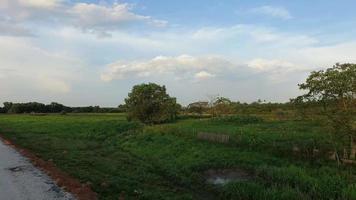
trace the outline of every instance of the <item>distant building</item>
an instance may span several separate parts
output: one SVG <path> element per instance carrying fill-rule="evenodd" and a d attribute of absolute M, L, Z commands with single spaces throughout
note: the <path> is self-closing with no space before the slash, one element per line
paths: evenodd
<path fill-rule="evenodd" d="M 203 101 L 197 101 L 199 102 L 194 102 L 189 104 L 187 107 L 188 109 L 195 108 L 209 108 L 209 102 Z"/>

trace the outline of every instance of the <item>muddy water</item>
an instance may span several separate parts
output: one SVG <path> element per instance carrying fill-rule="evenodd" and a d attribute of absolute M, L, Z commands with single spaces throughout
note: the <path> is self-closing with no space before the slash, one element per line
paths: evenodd
<path fill-rule="evenodd" d="M 206 179 L 207 183 L 217 185 L 222 185 L 226 184 L 230 182 L 241 181 L 247 181 L 252 179 L 253 177 L 250 173 L 245 170 L 236 168 L 234 169 L 211 169 L 204 172 L 204 176 Z"/>

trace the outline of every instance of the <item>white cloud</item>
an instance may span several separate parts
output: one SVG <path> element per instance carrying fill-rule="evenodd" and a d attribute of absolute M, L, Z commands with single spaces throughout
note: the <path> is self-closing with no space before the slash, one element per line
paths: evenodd
<path fill-rule="evenodd" d="M 14 23 L 22 24 L 37 22 L 41 22 L 46 21 L 53 22 L 54 18 L 60 17 L 62 12 L 65 10 L 64 5 L 61 1 L 49 0 L 48 1 L 44 0 L 2 0 L 0 3 L 0 17 L 7 20 L 11 20 Z"/>
<path fill-rule="evenodd" d="M 91 30 L 106 31 L 116 29 L 126 25 L 131 22 L 140 21 L 146 21 L 150 20 L 150 16 L 144 16 L 135 14 L 130 11 L 130 6 L 127 4 L 121 4 L 115 3 L 111 6 L 107 6 L 95 4 L 81 3 L 77 3 L 67 11 L 72 17 L 74 24 L 79 27 L 84 29 Z"/>
<path fill-rule="evenodd" d="M 177 79 L 187 78 L 188 79 L 202 79 L 211 78 L 215 77 L 215 73 L 221 73 L 230 68 L 232 65 L 230 62 L 220 57 L 212 56 L 195 57 L 188 55 L 181 55 L 174 57 L 158 56 L 150 60 L 144 61 L 139 61 L 123 62 L 121 61 L 108 65 L 107 70 L 101 74 L 101 79 L 105 81 L 110 81 L 116 79 L 122 79 L 135 77 L 144 77 L 160 75 L 165 74 L 171 74 Z"/>
<path fill-rule="evenodd" d="M 45 76 L 41 76 L 36 79 L 35 83 L 36 87 L 45 92 L 48 92 L 56 94 L 57 93 L 69 93 L 71 90 L 71 86 L 68 81 L 66 81 L 53 77 L 47 75 Z"/>
<path fill-rule="evenodd" d="M 259 71 L 270 71 L 279 70 L 298 69 L 299 67 L 299 66 L 290 62 L 281 60 L 274 60 L 262 59 L 259 58 L 249 61 L 247 65 L 252 68 Z"/>
<path fill-rule="evenodd" d="M 316 68 L 325 67 L 330 66 L 338 62 L 340 63 L 344 63 L 348 62 L 352 63 L 356 63 L 356 41 L 350 41 L 348 42 L 338 43 L 333 45 L 313 46 L 306 47 L 298 50 L 293 53 L 288 57 L 291 59 L 298 60 L 303 60 L 303 62 L 308 63 Z"/>
<path fill-rule="evenodd" d="M 15 23 L 15 24 L 8 20 L 5 20 L 0 18 L 0 35 L 11 36 L 33 36 L 33 35 L 29 29 L 25 28 L 25 27 Z"/>
<path fill-rule="evenodd" d="M 63 0 L 18 0 L 18 2 L 19 4 L 24 6 L 31 7 L 43 8 L 50 9 L 54 8 L 58 6 L 62 3 Z"/>
<path fill-rule="evenodd" d="M 215 75 L 210 73 L 206 71 L 201 71 L 197 73 L 196 72 L 195 77 L 196 79 L 201 80 L 207 79 L 215 77 Z"/>
<path fill-rule="evenodd" d="M 7 37 L 0 37 L 0 63 L 0 72 L 1 74 L 0 85 L 9 85 L 1 91 L 7 93 L 13 92 L 12 91 L 11 85 L 18 88 L 21 87 L 21 90 L 31 91 L 35 95 L 48 95 L 47 91 L 52 93 L 50 94 L 57 94 L 68 93 L 71 89 L 71 83 L 80 78 L 80 74 L 78 72 L 84 64 L 79 60 L 63 54 L 51 52 L 38 47 L 25 39 Z"/>
<path fill-rule="evenodd" d="M 260 26 L 249 24 L 237 24 L 237 25 L 226 27 L 207 27 L 201 28 L 193 32 L 191 38 L 196 40 L 213 41 L 219 42 L 229 40 L 234 40 L 239 39 L 242 41 L 248 39 L 252 43 L 270 43 L 287 45 L 302 46 L 315 44 L 319 41 L 317 39 L 307 35 L 303 34 L 296 34 L 285 32 L 280 31 L 270 27 L 264 26 Z"/>
<path fill-rule="evenodd" d="M 265 59 L 257 58 L 251 60 L 247 62 L 247 66 L 249 67 L 257 72 L 265 74 L 265 77 L 269 80 L 276 83 L 282 82 L 288 80 L 290 74 L 292 74 L 298 72 L 303 72 L 309 68 L 305 66 L 305 65 L 293 63 L 289 61 L 284 60 L 272 59 Z"/>
<path fill-rule="evenodd" d="M 150 78 L 164 75 L 167 76 L 172 77 L 179 82 L 182 79 L 190 81 L 198 81 L 218 78 L 223 80 L 230 79 L 238 79 L 238 77 L 243 77 L 256 76 L 256 79 L 261 78 L 258 74 L 262 74 L 267 79 L 274 82 L 280 82 L 285 80 L 287 74 L 305 70 L 305 66 L 281 60 L 265 59 L 254 59 L 250 60 L 245 64 L 236 63 L 222 57 L 212 56 L 198 56 L 182 55 L 177 57 L 158 56 L 152 59 L 144 61 L 137 61 L 125 62 L 121 61 L 108 65 L 105 71 L 101 75 L 101 79 L 104 81 L 111 81 L 117 79 L 129 79 L 146 77 L 150 77 Z"/>
<path fill-rule="evenodd" d="M 160 27 L 164 26 L 168 23 L 163 20 L 155 19 L 150 16 L 146 16 L 137 14 L 132 11 L 133 7 L 132 5 L 124 3 L 103 4 L 85 3 L 71 3 L 60 0 L 5 0 L 0 2 L 0 18 L 10 19 L 19 26 L 23 26 L 28 24 L 45 23 L 49 26 L 55 24 L 63 26 L 73 26 L 90 33 L 94 33 L 100 36 L 110 36 L 111 31 L 119 30 L 131 25 L 140 23 Z"/>
<path fill-rule="evenodd" d="M 293 18 L 289 11 L 286 8 L 277 6 L 269 6 L 268 5 L 264 6 L 258 7 L 251 9 L 251 12 L 258 14 L 266 15 L 269 16 L 278 18 L 288 20 L 286 19 L 291 19 Z"/>
<path fill-rule="evenodd" d="M 149 20 L 148 23 L 149 24 L 153 25 L 157 27 L 166 27 L 168 25 L 168 21 L 164 20 L 161 20 L 153 19 L 150 17 L 147 19 L 151 19 L 153 20 Z"/>

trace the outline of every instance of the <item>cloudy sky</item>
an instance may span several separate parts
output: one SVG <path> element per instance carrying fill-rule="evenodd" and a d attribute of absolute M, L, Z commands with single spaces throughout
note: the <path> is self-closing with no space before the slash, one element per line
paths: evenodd
<path fill-rule="evenodd" d="M 116 106 L 124 100 L 133 85 L 145 82 L 154 82 L 166 85 L 170 94 L 176 97 L 180 103 L 185 104 L 197 100 L 203 100 L 212 95 L 220 95 L 236 100 L 249 102 L 259 99 L 276 102 L 283 102 L 299 94 L 297 84 L 302 82 L 310 71 L 329 67 L 338 62 L 356 62 L 356 2 L 352 0 L 295 0 L 291 1 L 277 0 L 193 0 L 168 1 L 164 0 L 124 0 L 120 1 L 100 0 L 0 0 L 0 102 L 8 101 L 19 102 L 37 101 L 47 103 L 54 101 L 73 106 L 84 105 Z"/>

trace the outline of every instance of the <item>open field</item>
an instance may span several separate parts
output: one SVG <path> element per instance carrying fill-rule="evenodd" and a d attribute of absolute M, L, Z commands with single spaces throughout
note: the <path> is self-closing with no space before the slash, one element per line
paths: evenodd
<path fill-rule="evenodd" d="M 130 199 L 293 199 L 356 199 L 356 168 L 351 166 L 337 166 L 336 162 L 321 155 L 332 150 L 328 141 L 328 131 L 318 121 L 276 120 L 255 120 L 248 118 L 236 118 L 216 120 L 206 119 L 181 119 L 175 123 L 149 126 L 127 121 L 124 114 L 71 114 L 69 115 L 48 115 L 42 116 L 20 115 L 0 115 L 0 133 L 17 144 L 33 152 L 45 160 L 53 160 L 56 166 L 84 183 L 90 184 L 94 191 L 98 193 L 100 199 L 118 199 L 120 195 Z M 243 173 L 245 177 L 222 185 L 214 185 L 206 182 L 208 170 L 222 171 L 227 170 Z M 229 143 L 221 143 L 199 140 L 196 135 L 201 132 L 229 135 Z"/>

